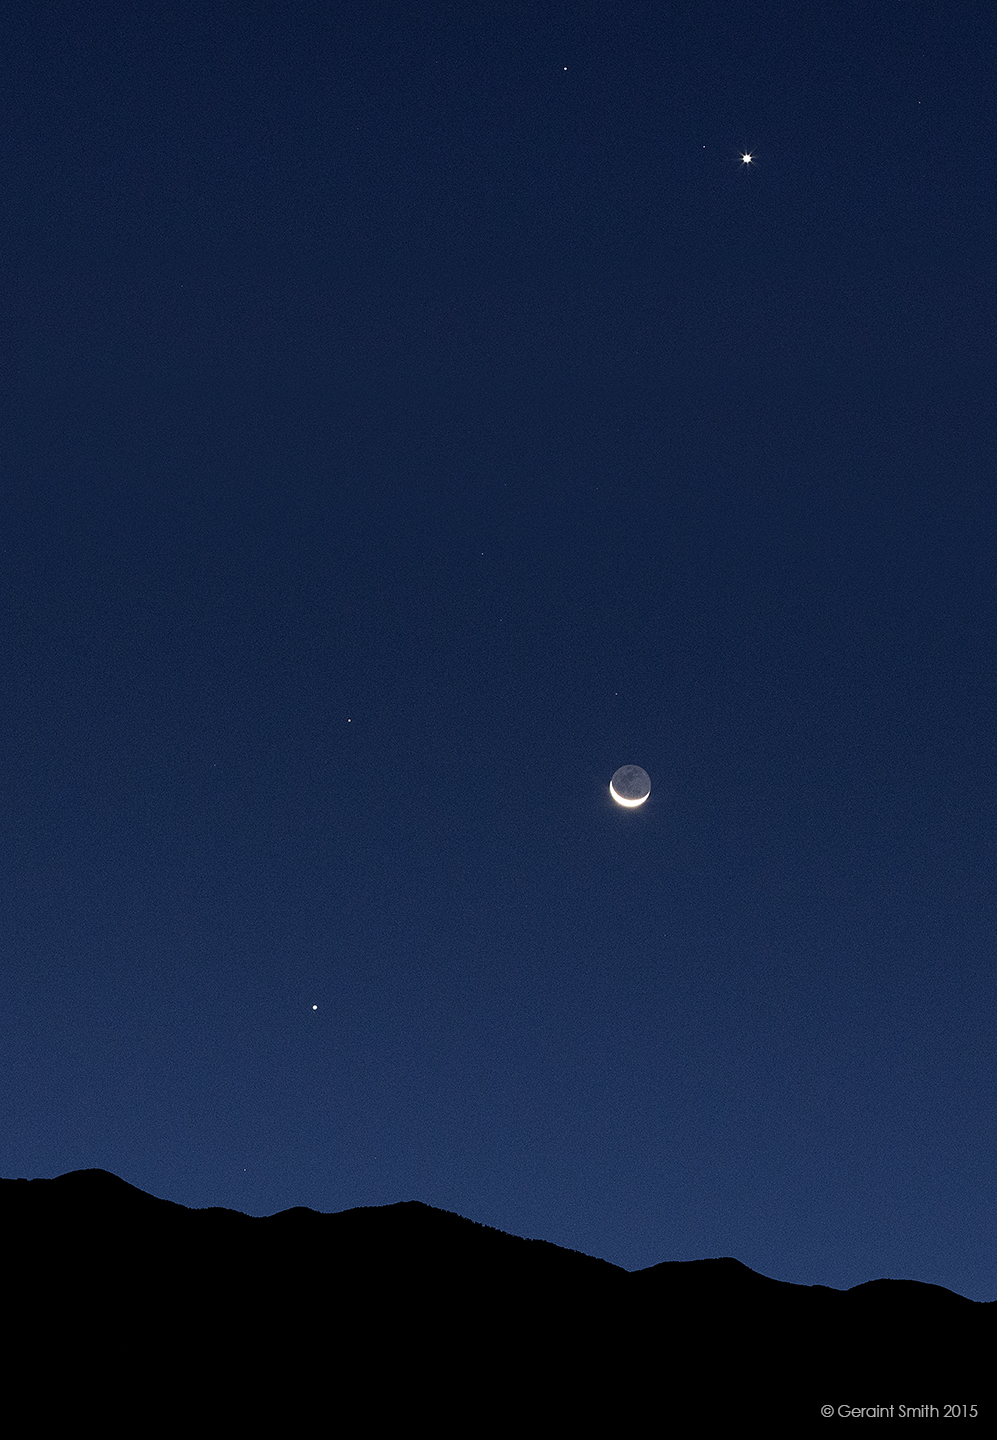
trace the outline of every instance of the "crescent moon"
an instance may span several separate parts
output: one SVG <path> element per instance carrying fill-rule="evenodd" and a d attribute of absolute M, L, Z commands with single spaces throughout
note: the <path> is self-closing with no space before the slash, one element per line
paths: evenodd
<path fill-rule="evenodd" d="M 643 804 L 648 797 L 647 795 L 634 799 L 629 799 L 625 798 L 618 793 L 610 781 L 610 792 L 615 801 L 622 806 L 629 808 L 635 808 Z"/>
<path fill-rule="evenodd" d="M 628 764 L 618 768 L 612 776 L 609 787 L 611 795 L 615 802 L 626 808 L 635 808 L 643 804 L 648 797 L 651 789 L 650 778 L 645 770 L 640 765 Z"/>

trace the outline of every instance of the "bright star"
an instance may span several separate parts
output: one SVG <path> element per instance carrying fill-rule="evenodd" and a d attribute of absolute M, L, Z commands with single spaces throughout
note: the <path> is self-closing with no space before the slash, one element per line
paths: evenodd
<path fill-rule="evenodd" d="M 748 164 L 752 163 L 753 157 L 750 153 L 742 153 L 741 157 L 742 163 Z"/>

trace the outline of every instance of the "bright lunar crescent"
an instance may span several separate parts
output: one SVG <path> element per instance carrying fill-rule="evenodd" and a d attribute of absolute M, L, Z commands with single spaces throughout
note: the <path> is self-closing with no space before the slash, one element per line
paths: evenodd
<path fill-rule="evenodd" d="M 610 783 L 610 792 L 614 800 L 624 807 L 633 808 L 643 804 L 650 792 L 650 780 L 647 772 L 637 765 L 625 765 L 615 772 Z"/>

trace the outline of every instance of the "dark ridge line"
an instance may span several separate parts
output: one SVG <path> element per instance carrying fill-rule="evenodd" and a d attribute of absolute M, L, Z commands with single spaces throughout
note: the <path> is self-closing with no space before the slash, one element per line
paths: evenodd
<path fill-rule="evenodd" d="M 841 1297 L 863 1292 L 863 1298 L 876 1297 L 886 1286 L 895 1296 L 901 1289 L 921 1302 L 932 1296 L 937 1303 L 988 1311 L 997 1301 L 976 1301 L 940 1285 L 924 1281 L 878 1277 L 842 1290 L 816 1283 L 811 1285 L 774 1279 L 757 1272 L 734 1257 L 707 1257 L 686 1261 L 664 1261 L 630 1272 L 604 1259 L 536 1237 L 519 1236 L 414 1198 L 381 1206 L 359 1206 L 336 1212 L 321 1212 L 305 1206 L 293 1207 L 265 1216 L 253 1216 L 224 1206 L 190 1207 L 146 1192 L 108 1171 L 97 1167 L 71 1171 L 56 1177 L 0 1178 L 0 1206 L 22 1187 L 53 1186 L 66 1193 L 71 1186 L 78 1194 L 85 1184 L 91 1202 L 100 1195 L 120 1197 L 164 1217 L 232 1217 L 235 1224 L 243 1222 L 255 1227 L 264 1222 L 302 1221 L 308 1215 L 318 1222 L 360 1217 L 423 1216 L 464 1227 L 464 1238 L 495 1237 L 531 1248 L 532 1255 L 556 1261 L 574 1258 L 606 1275 L 679 1282 L 683 1289 L 718 1291 L 722 1282 L 735 1282 L 771 1296 L 796 1294 Z"/>

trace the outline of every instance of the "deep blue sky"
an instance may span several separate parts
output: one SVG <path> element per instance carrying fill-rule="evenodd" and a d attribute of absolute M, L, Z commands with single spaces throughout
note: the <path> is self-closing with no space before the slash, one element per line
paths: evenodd
<path fill-rule="evenodd" d="M 738 3 L 74 4 L 12 3 L 0 18 L 0 577 L 0 795 L 3 807 L 0 1174 L 44 1177 L 95 1166 L 185 1205 L 332 1210 L 414 1199 L 626 1266 L 728 1254 L 778 1280 L 846 1287 L 884 1275 L 934 1282 L 976 1299 L 997 1299 L 995 1064 L 995 193 L 997 19 L 990 4 Z M 613 806 L 607 781 L 624 762 L 645 766 L 654 788 L 639 812 Z"/>

